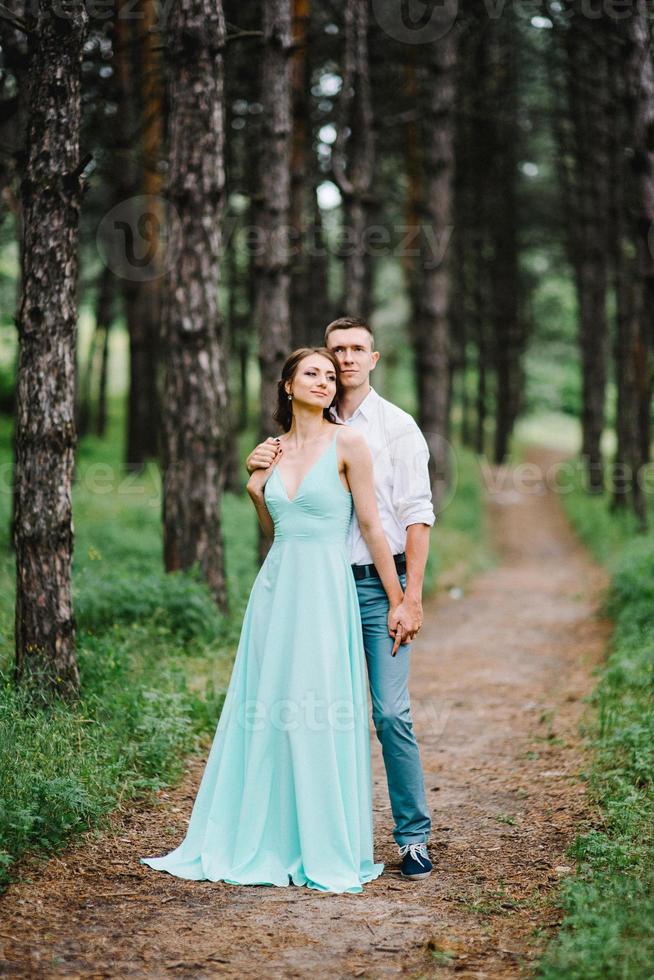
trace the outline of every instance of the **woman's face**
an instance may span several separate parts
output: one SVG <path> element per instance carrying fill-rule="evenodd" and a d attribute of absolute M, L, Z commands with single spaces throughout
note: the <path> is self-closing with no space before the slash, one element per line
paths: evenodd
<path fill-rule="evenodd" d="M 292 394 L 294 402 L 325 408 L 330 406 L 336 394 L 336 370 L 330 360 L 319 354 L 311 354 L 302 359 L 297 366 L 295 373 L 291 381 L 286 386 L 286 390 Z"/>

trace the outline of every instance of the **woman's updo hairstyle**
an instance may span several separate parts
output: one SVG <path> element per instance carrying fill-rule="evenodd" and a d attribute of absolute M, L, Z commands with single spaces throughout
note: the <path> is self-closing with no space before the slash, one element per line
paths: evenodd
<path fill-rule="evenodd" d="M 333 364 L 336 375 L 336 395 L 330 406 L 323 409 L 323 417 L 330 422 L 334 422 L 329 410 L 341 392 L 340 379 L 340 370 L 336 356 L 326 347 L 303 347 L 292 352 L 287 359 L 283 367 L 281 377 L 278 383 L 278 404 L 273 416 L 274 420 L 280 424 L 285 432 L 290 431 L 292 420 L 292 401 L 288 397 L 285 384 L 293 379 L 300 363 L 309 355 L 318 354 L 326 358 Z"/>

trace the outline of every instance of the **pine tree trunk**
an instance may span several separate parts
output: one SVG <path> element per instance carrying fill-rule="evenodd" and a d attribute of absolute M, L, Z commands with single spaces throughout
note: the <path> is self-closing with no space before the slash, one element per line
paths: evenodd
<path fill-rule="evenodd" d="M 168 195 L 178 217 L 171 227 L 171 249 L 177 260 L 165 278 L 162 323 L 165 342 L 163 473 L 164 564 L 167 571 L 187 570 L 199 562 L 200 571 L 220 607 L 226 608 L 226 589 L 220 513 L 224 484 L 227 429 L 227 389 L 223 329 L 218 307 L 218 287 L 224 201 L 224 128 L 223 53 L 225 30 L 221 3 L 214 0 L 175 0 L 166 29 L 170 84 L 170 171 Z"/>
<path fill-rule="evenodd" d="M 136 370 L 130 374 L 131 393 L 130 402 L 134 408 L 127 453 L 128 468 L 138 470 L 144 465 L 148 457 L 159 457 L 161 428 L 160 385 L 159 381 L 161 321 L 161 292 L 163 279 L 155 267 L 147 279 L 139 283 L 136 305 L 136 320 L 133 324 L 131 349 L 136 361 Z M 144 227 L 147 253 L 157 257 L 161 254 L 159 231 L 164 221 L 161 193 L 163 179 L 160 164 L 163 154 L 164 95 L 163 71 L 160 52 L 161 38 L 157 30 L 158 6 L 156 0 L 142 0 L 143 18 L 139 25 L 137 50 L 140 74 L 142 168 L 140 193 L 147 204 L 148 220 Z"/>
<path fill-rule="evenodd" d="M 614 372 L 616 391 L 616 414 L 615 423 L 616 447 L 612 467 L 612 494 L 611 507 L 613 511 L 626 509 L 631 487 L 627 469 L 634 461 L 634 448 L 631 442 L 634 430 L 634 396 L 633 359 L 628 353 L 632 346 L 630 338 L 631 319 L 628 309 L 630 299 L 625 250 L 625 170 L 622 159 L 624 134 L 622 127 L 616 123 L 611 129 L 608 144 L 609 182 L 609 233 L 612 285 L 615 297 L 615 316 L 613 350 Z M 609 86 L 608 99 L 620 105 L 624 98 L 624 80 L 615 62 L 609 62 Z M 571 209 L 566 201 L 566 214 Z"/>
<path fill-rule="evenodd" d="M 302 62 L 304 83 L 303 96 L 294 110 L 294 122 L 299 117 L 305 119 L 297 136 L 303 135 L 298 159 L 293 151 L 291 195 L 291 208 L 302 206 L 302 216 L 292 220 L 292 227 L 301 226 L 299 239 L 301 246 L 299 255 L 295 258 L 291 286 L 292 346 L 322 346 L 325 327 L 337 315 L 332 311 L 329 293 L 329 251 L 324 237 L 322 213 L 318 203 L 317 188 L 324 179 L 313 145 L 314 123 L 311 112 L 311 83 L 312 67 L 310 33 L 309 0 L 298 0 L 298 7 L 305 6 L 307 19 L 301 34 L 295 33 L 295 44 L 299 43 L 298 38 L 308 47 Z M 300 166 L 307 167 L 303 177 L 299 177 Z M 294 255 L 299 238 L 294 232 Z"/>
<path fill-rule="evenodd" d="M 418 121 L 422 113 L 423 106 L 419 102 L 423 93 L 424 85 L 419 85 L 416 46 L 412 46 L 408 49 L 404 69 L 404 93 L 408 103 L 414 106 L 415 111 L 408 119 L 404 128 L 404 159 L 406 178 L 406 197 L 404 203 L 404 210 L 406 233 L 409 240 L 417 243 L 420 239 L 420 230 L 423 217 L 425 175 L 424 170 L 424 148 Z M 403 252 L 401 258 L 410 306 L 409 325 L 409 333 L 415 354 L 420 340 L 419 324 L 422 283 L 421 278 L 422 272 L 419 257 L 413 254 L 411 249 L 407 248 Z M 418 401 L 418 416 L 421 411 L 421 401 L 419 396 Z"/>
<path fill-rule="evenodd" d="M 121 269 L 116 269 L 121 287 L 124 313 L 129 337 L 129 378 L 125 443 L 125 466 L 128 471 L 141 472 L 148 458 L 157 456 L 160 416 L 157 394 L 157 354 L 160 344 L 160 314 L 158 301 L 150 296 L 160 289 L 159 280 L 145 281 L 139 263 L 144 254 L 151 260 L 156 221 L 162 219 L 156 197 L 145 204 L 144 198 L 134 199 L 142 192 L 147 193 L 145 172 L 151 169 L 151 152 L 156 140 L 153 136 L 159 123 L 156 110 L 144 128 L 146 143 L 138 143 L 144 109 L 138 101 L 140 94 L 152 98 L 159 80 L 152 77 L 152 67 L 145 69 L 143 61 L 153 62 L 148 53 L 149 46 L 160 41 L 149 34 L 153 13 L 153 0 L 148 0 L 137 21 L 130 14 L 130 0 L 117 0 L 117 15 L 114 20 L 115 97 L 117 104 L 113 167 L 110 171 L 114 204 L 121 205 L 121 220 L 129 226 L 126 238 L 118 243 L 121 253 Z M 139 72 L 144 72 L 143 84 L 139 83 Z M 153 337 L 153 321 L 157 329 Z"/>
<path fill-rule="evenodd" d="M 419 421 L 430 450 L 430 471 L 434 503 L 437 511 L 450 483 L 449 456 L 449 385 L 450 375 L 449 312 L 450 272 L 445 245 L 452 231 L 453 161 L 456 40 L 451 30 L 432 44 L 428 69 L 428 100 L 425 124 L 425 173 L 423 215 L 432 236 L 441 246 L 441 254 L 436 257 L 425 245 L 423 236 L 423 267 L 420 271 L 421 290 L 414 334 Z M 444 15 L 449 13 L 445 4 Z"/>
<path fill-rule="evenodd" d="M 633 16 L 629 20 L 635 65 L 634 78 L 637 106 L 634 140 L 635 153 L 632 162 L 637 188 L 636 198 L 635 231 L 638 279 L 642 295 L 639 331 L 639 369 L 638 373 L 640 462 L 642 466 L 650 460 L 650 444 L 652 377 L 652 349 L 654 345 L 654 112 L 654 67 L 651 42 L 652 34 L 649 5 L 643 0 L 638 0 Z"/>
<path fill-rule="evenodd" d="M 277 386 L 283 364 L 290 351 L 291 343 L 290 316 L 290 261 L 288 235 L 290 207 L 291 113 L 291 17 L 290 0 L 268 0 L 264 8 L 264 28 L 261 102 L 263 106 L 263 131 L 260 149 L 260 185 L 262 193 L 257 213 L 263 244 L 256 266 L 257 288 L 256 317 L 259 333 L 259 359 L 261 375 L 261 407 L 260 434 L 262 439 L 268 437 L 275 426 L 272 416 L 277 404 Z"/>
<path fill-rule="evenodd" d="M 29 13 L 31 47 L 27 163 L 21 194 L 24 222 L 23 261 L 23 288 L 18 320 L 20 348 L 17 387 L 16 438 L 16 506 L 15 539 L 17 583 L 15 634 L 16 654 L 15 679 L 29 686 L 43 702 L 56 695 L 69 699 L 76 697 L 79 689 L 74 618 L 71 591 L 71 569 L 73 549 L 72 488 L 76 439 L 74 412 L 76 327 L 77 322 L 78 226 L 82 191 L 79 159 L 81 58 L 88 20 L 82 0 L 69 0 L 64 16 L 42 0 Z"/>
<path fill-rule="evenodd" d="M 488 377 L 491 368 L 490 329 L 487 297 L 491 295 L 490 273 L 486 256 L 490 234 L 489 201 L 489 189 L 485 171 L 485 163 L 492 154 L 492 137 L 489 124 L 489 94 L 487 85 L 479 85 L 476 79 L 486 79 L 488 75 L 488 34 L 483 28 L 479 33 L 473 72 L 473 83 L 471 139 L 473 158 L 472 166 L 471 245 L 469 260 L 472 267 L 472 303 L 473 333 L 477 350 L 477 382 L 475 402 L 476 412 L 474 442 L 475 451 L 483 456 L 486 450 L 486 424 L 488 412 Z"/>
<path fill-rule="evenodd" d="M 291 171 L 290 200 L 291 249 L 292 258 L 290 270 L 291 274 L 290 297 L 292 348 L 307 346 L 309 334 L 308 313 L 311 305 L 309 289 L 309 275 L 308 232 L 313 216 L 311 205 L 311 173 L 312 138 L 310 114 L 310 81 L 308 63 L 308 34 L 310 10 L 310 0 L 293 0 L 292 104 L 293 108 L 292 122 Z"/>
<path fill-rule="evenodd" d="M 307 342 L 309 346 L 322 346 L 324 342 L 324 332 L 326 327 L 335 317 L 329 294 L 329 253 L 324 234 L 322 213 L 318 202 L 317 187 L 322 177 L 317 173 L 314 160 L 313 184 L 311 194 L 313 214 L 312 234 L 308 261 L 309 291 L 310 301 L 307 312 L 308 331 Z"/>
<path fill-rule="evenodd" d="M 519 300 L 520 294 L 517 230 L 518 226 L 517 191 L 519 134 L 517 67 L 518 39 L 511 10 L 507 10 L 503 18 L 493 25 L 494 34 L 492 74 L 492 102 L 498 108 L 495 126 L 491 184 L 494 201 L 491 235 L 493 246 L 493 258 L 491 270 L 493 325 L 496 383 L 494 461 L 501 464 L 508 454 L 510 438 L 520 407 L 522 384 L 522 359 L 524 340 Z"/>
<path fill-rule="evenodd" d="M 97 308 L 97 328 L 99 332 L 99 345 L 100 352 L 98 378 L 97 411 L 96 415 L 95 432 L 97 436 L 103 437 L 106 431 L 107 417 L 107 392 L 110 330 L 113 320 L 114 298 L 116 283 L 113 273 L 106 267 L 101 278 Z"/>
<path fill-rule="evenodd" d="M 370 257 L 366 251 L 366 231 L 370 221 L 370 195 L 374 172 L 375 156 L 372 101 L 370 88 L 368 42 L 368 7 L 360 0 L 346 0 L 345 13 L 345 44 L 342 87 L 339 103 L 339 122 L 333 156 L 334 176 L 344 198 L 344 290 L 343 307 L 349 314 L 368 318 L 371 311 L 371 268 Z"/>
<path fill-rule="evenodd" d="M 596 44 L 597 25 L 586 17 L 583 10 L 575 4 L 575 14 L 566 33 L 567 87 L 571 120 L 574 173 L 571 198 L 572 210 L 568 249 L 575 275 L 579 314 L 579 333 L 582 373 L 582 456 L 586 467 L 588 488 L 592 492 L 602 492 L 604 485 L 601 444 L 605 415 L 604 411 L 608 338 L 606 307 L 607 278 L 607 216 L 608 212 L 607 159 L 607 135 L 601 100 L 607 84 L 606 62 L 601 47 Z"/>
<path fill-rule="evenodd" d="M 405 202 L 405 222 L 407 234 L 412 242 L 421 242 L 421 227 L 428 219 L 425 203 L 426 187 L 425 163 L 426 153 L 426 140 L 418 124 L 418 112 L 422 115 L 426 110 L 425 103 L 429 95 L 424 75 L 420 76 L 420 85 L 418 81 L 418 68 L 415 48 L 410 48 L 404 68 L 405 91 L 409 101 L 416 107 L 417 113 L 409 119 L 405 128 L 405 164 L 407 180 L 407 192 Z M 423 356 L 424 350 L 429 341 L 430 325 L 424 321 L 424 257 L 422 249 L 417 257 L 407 248 L 402 258 L 404 271 L 411 308 L 409 323 L 409 332 L 413 349 L 417 397 L 417 413 L 419 426 L 423 426 L 425 387 L 428 377 L 424 373 L 425 364 Z"/>
<path fill-rule="evenodd" d="M 15 237 L 18 247 L 19 258 L 15 297 L 15 318 L 17 322 L 22 290 L 22 275 L 23 221 L 19 185 L 22 174 L 21 163 L 25 158 L 29 89 L 27 82 L 29 67 L 29 55 L 27 38 L 24 32 L 5 20 L 0 26 L 0 41 L 3 63 L 16 78 L 17 99 L 15 112 L 4 124 L 0 123 L 0 143 L 10 150 L 9 159 L 0 177 L 0 225 L 4 220 L 6 203 L 14 216 Z M 16 483 L 15 471 L 12 475 L 12 504 L 9 534 L 9 549 L 14 550 L 16 506 Z M 17 0 L 12 6 L 12 13 L 22 22 L 25 17 L 25 0 Z M 15 425 L 12 432 L 12 455 L 15 468 L 16 452 L 16 430 Z M 17 418 L 16 404 L 17 392 L 14 386 L 11 416 Z M 0 83 L 4 87 L 8 85 L 8 72 Z M 18 369 L 18 354 L 15 359 L 14 378 Z"/>
<path fill-rule="evenodd" d="M 238 350 L 239 336 L 244 334 L 239 314 L 239 303 L 242 284 L 240 280 L 237 259 L 236 235 L 233 230 L 225 246 L 224 266 L 228 296 L 227 318 L 225 328 L 225 361 L 232 367 L 234 347 Z M 239 494 L 242 487 L 238 447 L 238 434 L 239 430 L 237 410 L 233 398 L 233 387 L 229 386 L 229 395 L 228 430 L 226 452 L 227 461 L 225 491 Z"/>
<path fill-rule="evenodd" d="M 635 387 L 633 413 L 633 461 L 632 500 L 640 532 L 647 529 L 647 512 L 646 499 L 640 480 L 641 474 L 650 457 L 653 328 L 654 316 L 654 255 L 651 243 L 652 230 L 654 226 L 654 69 L 650 44 L 651 33 L 649 4 L 642 0 L 638 0 L 630 17 L 623 22 L 626 34 L 624 74 L 626 79 L 626 98 L 623 103 L 629 123 L 628 144 L 633 147 L 628 183 L 630 188 L 628 217 L 630 237 L 634 244 L 634 276 L 631 311 L 632 321 L 630 327 L 632 356 L 634 361 L 633 376 Z"/>

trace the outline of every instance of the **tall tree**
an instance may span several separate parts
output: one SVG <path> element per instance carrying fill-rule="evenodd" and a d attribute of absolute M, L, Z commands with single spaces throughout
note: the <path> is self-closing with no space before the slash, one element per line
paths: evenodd
<path fill-rule="evenodd" d="M 288 234 L 289 225 L 291 140 L 291 0 L 268 0 L 264 7 L 264 29 L 261 101 L 263 108 L 263 128 L 260 152 L 260 176 L 261 198 L 257 212 L 262 244 L 256 267 L 257 280 L 256 317 L 259 333 L 259 360 L 261 376 L 261 417 L 260 428 L 262 439 L 270 435 L 273 413 L 277 403 L 277 383 L 291 344 L 290 315 L 290 262 Z"/>
<path fill-rule="evenodd" d="M 98 334 L 99 362 L 96 421 L 94 432 L 101 437 L 105 435 L 107 420 L 107 397 L 110 331 L 113 319 L 114 296 L 116 284 L 113 273 L 106 267 L 100 281 L 96 310 L 96 330 Z"/>
<path fill-rule="evenodd" d="M 293 0 L 292 108 L 291 187 L 290 221 L 291 229 L 291 331 L 293 348 L 322 344 L 325 325 L 332 319 L 329 300 L 327 272 L 328 254 L 323 237 L 322 214 L 317 199 L 317 186 L 321 179 L 315 147 L 315 103 L 311 90 L 312 69 L 316 54 L 316 41 L 315 6 L 308 0 Z"/>
<path fill-rule="evenodd" d="M 599 493 L 604 487 L 601 439 L 605 423 L 605 397 L 608 347 L 608 331 L 606 306 L 608 277 L 607 223 L 609 210 L 607 173 L 608 161 L 608 131 L 602 111 L 602 102 L 608 79 L 605 49 L 598 41 L 597 22 L 588 18 L 580 0 L 572 0 L 568 12 L 573 14 L 562 29 L 565 60 L 565 87 L 567 99 L 567 118 L 558 126 L 562 163 L 561 175 L 569 205 L 567 251 L 574 275 L 577 294 L 582 377 L 582 454 L 586 468 L 588 488 Z"/>
<path fill-rule="evenodd" d="M 431 43 L 428 57 L 426 87 L 426 111 L 423 130 L 425 168 L 423 212 L 425 225 L 421 239 L 422 252 L 421 287 L 413 329 L 419 422 L 429 447 L 432 490 L 436 508 L 440 505 L 450 481 L 449 461 L 450 351 L 449 322 L 450 272 L 447 254 L 452 228 L 453 201 L 455 72 L 457 49 L 457 36 L 454 28 L 448 28 L 441 37 Z M 454 22 L 451 9 L 454 0 L 445 0 L 441 14 L 451 26 Z"/>
<path fill-rule="evenodd" d="M 79 688 L 71 587 L 71 570 L 74 534 L 72 515 L 72 484 L 76 438 L 74 415 L 75 362 L 77 310 L 77 240 L 84 164 L 79 155 L 81 61 L 88 20 L 83 0 L 70 0 L 63 12 L 45 0 L 39 0 L 26 15 L 30 31 L 29 116 L 26 171 L 22 186 L 22 207 L 24 222 L 22 295 L 18 319 L 19 341 L 16 418 L 16 516 L 14 533 L 17 579 L 15 639 L 16 649 L 15 680 L 26 683 L 44 701 L 54 695 L 74 699 Z"/>
<path fill-rule="evenodd" d="M 497 106 L 491 169 L 492 222 L 489 230 L 493 255 L 490 273 L 496 383 L 496 400 L 494 458 L 498 464 L 505 459 L 509 449 L 509 441 L 519 410 L 523 385 L 522 358 L 525 340 L 520 308 L 518 256 L 518 230 L 517 191 L 519 139 L 517 62 L 519 50 L 515 11 L 509 7 L 501 19 L 493 23 L 490 70 L 492 103 Z"/>
<path fill-rule="evenodd" d="M 291 152 L 290 218 L 292 240 L 290 244 L 292 253 L 291 272 L 291 323 L 292 345 L 295 349 L 308 343 L 308 316 L 310 305 L 309 255 L 308 251 L 310 244 L 308 233 L 313 217 L 311 198 L 313 191 L 311 180 L 312 173 L 311 158 L 313 153 L 310 105 L 310 73 L 308 55 L 310 12 L 310 0 L 293 0 L 292 19 L 293 47 L 291 76 L 292 80 L 292 129 Z"/>
<path fill-rule="evenodd" d="M 225 478 L 226 441 L 228 429 L 226 363 L 217 294 L 224 200 L 224 121 L 223 54 L 225 28 L 221 3 L 214 0 L 176 0 L 172 7 L 167 28 L 166 46 L 170 83 L 170 172 L 168 195 L 177 217 L 170 230 L 170 246 L 177 259 L 165 278 L 162 321 L 165 349 L 163 473 L 164 560 L 167 571 L 191 568 L 196 562 L 219 606 L 227 604 L 220 511 Z"/>
<path fill-rule="evenodd" d="M 346 0 L 345 13 L 345 36 L 338 127 L 333 156 L 333 173 L 344 199 L 344 308 L 354 315 L 366 317 L 370 315 L 371 297 L 370 255 L 366 252 L 367 242 L 366 234 L 370 213 L 370 195 L 374 173 L 375 157 L 372 104 L 370 86 L 368 46 L 368 4 L 359 0 Z"/>
<path fill-rule="evenodd" d="M 125 290 L 126 311 L 130 342 L 130 367 L 125 462 L 129 470 L 140 471 L 148 458 L 158 454 L 161 421 L 157 376 L 160 344 L 161 292 L 159 232 L 163 219 L 160 202 L 163 113 L 163 84 L 160 52 L 161 40 L 156 29 L 157 7 L 155 0 L 143 0 L 141 17 L 137 20 L 129 16 L 129 0 L 121 0 L 117 21 L 117 37 L 119 41 L 121 100 L 125 119 L 119 123 L 123 153 L 131 155 L 130 165 L 120 182 L 132 181 L 131 193 L 140 195 L 133 203 L 130 234 L 139 233 L 138 257 L 126 263 Z M 147 267 L 148 275 L 143 277 L 139 274 L 141 266 Z"/>
<path fill-rule="evenodd" d="M 494 227 L 490 217 L 499 195 L 493 201 L 493 181 L 487 178 L 492 165 L 494 174 L 502 171 L 502 161 L 495 161 L 496 152 L 504 147 L 494 136 L 495 127 L 501 125 L 492 115 L 493 100 L 490 52 L 493 25 L 489 23 L 483 3 L 468 0 L 464 8 L 464 28 L 459 39 L 459 56 L 457 60 L 457 94 L 454 203 L 455 213 L 453 244 L 456 249 L 454 289 L 457 315 L 452 324 L 458 334 L 459 368 L 463 375 L 460 383 L 461 397 L 461 437 L 464 444 L 473 446 L 480 455 L 485 452 L 485 432 L 487 409 L 487 376 L 492 370 L 491 352 L 492 276 L 492 236 Z M 476 386 L 474 404 L 467 391 L 468 374 L 474 375 Z M 504 135 L 508 126 L 501 126 Z"/>
<path fill-rule="evenodd" d="M 634 113 L 622 111 L 610 127 L 608 146 L 609 172 L 609 247 L 612 281 L 615 298 L 615 320 L 613 350 L 616 391 L 616 416 L 615 420 L 616 448 L 613 461 L 613 484 L 612 509 L 625 509 L 630 502 L 636 511 L 640 506 L 638 486 L 634 479 L 638 461 L 638 391 L 636 380 L 637 346 L 633 331 L 637 324 L 632 312 L 634 283 L 637 278 L 633 267 L 632 248 L 629 234 L 630 224 L 627 208 L 628 186 L 624 149 L 628 141 L 628 129 L 627 116 Z M 606 35 L 610 64 L 608 98 L 615 106 L 630 107 L 632 102 L 627 96 L 628 84 L 623 70 L 624 50 L 624 37 L 617 33 L 610 37 Z"/>
<path fill-rule="evenodd" d="M 651 25 L 649 5 L 643 0 L 638 0 L 628 19 L 624 21 L 623 103 L 624 117 L 627 125 L 626 142 L 631 149 L 629 170 L 626 176 L 627 229 L 634 257 L 627 322 L 623 324 L 625 349 L 621 352 L 621 359 L 632 361 L 626 370 L 633 385 L 633 397 L 629 399 L 629 410 L 619 424 L 630 451 L 629 465 L 631 498 L 640 531 L 647 528 L 646 500 L 641 483 L 642 467 L 650 460 L 652 375 L 652 350 L 654 343 L 654 254 L 651 231 L 654 227 L 654 69 L 651 50 Z"/>
<path fill-rule="evenodd" d="M 114 267 L 118 275 L 124 314 L 129 340 L 129 365 L 125 449 L 125 465 L 128 470 L 139 472 L 148 457 L 156 454 L 159 419 L 152 394 L 154 382 L 154 360 L 148 330 L 149 321 L 142 316 L 141 294 L 143 285 L 139 268 L 143 261 L 142 238 L 153 221 L 146 209 L 137 209 L 136 202 L 141 176 L 141 156 L 136 149 L 139 145 L 139 113 L 138 54 L 139 42 L 136 25 L 142 23 L 130 16 L 130 0 L 117 0 L 113 29 L 113 95 L 116 105 L 116 120 L 109 152 L 111 164 L 107 172 L 109 198 L 108 210 L 119 205 L 121 236 L 116 243 L 117 252 Z M 141 239 L 136 254 L 136 235 Z M 151 259 L 146 254 L 145 263 Z"/>
<path fill-rule="evenodd" d="M 486 253 L 491 249 L 488 241 L 491 224 L 488 182 L 486 178 L 486 166 L 492 142 L 491 98 L 487 83 L 477 81 L 488 79 L 489 40 L 485 22 L 474 29 L 475 41 L 471 76 L 470 139 L 470 154 L 471 202 L 467 227 L 469 231 L 471 247 L 467 257 L 471 268 L 471 306 L 472 328 L 476 349 L 476 383 L 474 448 L 479 455 L 485 454 L 485 435 L 488 406 L 488 376 L 491 366 L 490 333 L 487 299 L 491 292 L 489 264 L 486 260 Z"/>

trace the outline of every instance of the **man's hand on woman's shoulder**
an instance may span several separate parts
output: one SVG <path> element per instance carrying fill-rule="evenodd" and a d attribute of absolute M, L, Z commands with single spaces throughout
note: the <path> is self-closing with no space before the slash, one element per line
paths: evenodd
<path fill-rule="evenodd" d="M 257 469 L 268 469 L 283 452 L 282 446 L 278 439 L 274 437 L 268 437 L 265 441 L 257 445 L 248 456 L 246 460 L 246 466 L 248 473 L 252 474 Z"/>

